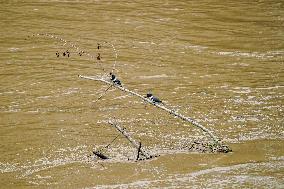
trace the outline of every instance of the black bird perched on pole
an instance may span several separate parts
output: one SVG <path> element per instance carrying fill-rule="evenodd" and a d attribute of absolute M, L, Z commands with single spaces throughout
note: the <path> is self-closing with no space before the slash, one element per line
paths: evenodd
<path fill-rule="evenodd" d="M 162 103 L 162 101 L 158 98 L 154 96 L 150 93 L 149 94 L 148 92 L 146 97 L 150 99 L 152 102 L 157 103 Z"/>
<path fill-rule="evenodd" d="M 110 73 L 111 79 L 112 82 L 117 85 L 122 86 L 121 81 L 120 83 L 120 79 L 119 81 L 114 74 Z"/>

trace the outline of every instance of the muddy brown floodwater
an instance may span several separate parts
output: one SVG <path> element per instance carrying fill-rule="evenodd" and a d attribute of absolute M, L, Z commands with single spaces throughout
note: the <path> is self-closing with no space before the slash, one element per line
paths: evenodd
<path fill-rule="evenodd" d="M 284 188 L 284 126 L 283 122 L 284 92 L 284 5 L 282 1 L 273 0 L 269 1 L 228 1 L 214 0 L 190 1 L 186 0 L 172 1 L 68 1 L 28 0 L 24 1 L 0 1 L 0 137 L 1 141 L 0 162 L 0 188 L 194 188 Z M 154 107 L 146 104 L 140 99 L 120 91 L 112 87 L 99 101 L 95 100 L 109 87 L 102 83 L 78 78 L 77 75 L 93 76 L 108 73 L 113 70 L 125 87 L 143 95 L 150 91 L 164 102 L 166 106 L 194 119 L 210 130 L 234 150 L 230 153 L 198 153 L 184 150 L 184 146 L 195 140 L 208 140 L 205 134 L 188 124 Z M 135 162 L 136 151 L 123 136 L 119 136 L 103 153 L 111 158 L 107 160 L 98 160 L 92 155 L 92 151 L 103 147 L 112 141 L 119 133 L 107 123 L 108 119 L 114 119 L 131 134 L 134 139 L 141 141 L 147 152 L 161 156 L 150 160 Z M 69 42 L 67 43 L 43 35 L 38 36 L 33 34 L 48 34 L 57 36 Z"/>

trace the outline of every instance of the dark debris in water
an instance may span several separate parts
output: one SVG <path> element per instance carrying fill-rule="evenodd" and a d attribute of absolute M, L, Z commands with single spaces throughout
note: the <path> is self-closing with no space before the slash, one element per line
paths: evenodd
<path fill-rule="evenodd" d="M 137 159 L 134 161 L 141 161 L 148 160 L 161 156 L 159 155 L 150 155 L 148 158 L 144 156 L 141 156 Z M 130 160 L 130 159 L 129 158 L 129 160 Z"/>
<path fill-rule="evenodd" d="M 83 51 L 81 51 L 77 54 L 79 54 L 79 56 L 81 56 L 86 52 Z"/>
<path fill-rule="evenodd" d="M 70 57 L 70 53 L 67 49 L 64 53 L 63 51 L 63 56 L 65 56 Z"/>
<path fill-rule="evenodd" d="M 225 145 L 219 142 L 208 142 L 198 141 L 194 141 L 194 142 L 190 144 L 183 147 L 183 149 L 195 152 L 210 153 L 225 153 L 232 152 L 232 149 L 227 145 Z"/>
<path fill-rule="evenodd" d="M 105 159 L 109 159 L 109 157 L 108 157 L 100 152 L 101 151 L 93 151 L 93 154 L 99 158 L 105 160 Z"/>
<path fill-rule="evenodd" d="M 69 50 L 64 51 L 62 54 L 65 58 L 66 55 L 66 57 L 70 57 L 70 53 Z M 56 54 L 56 57 L 60 57 L 60 53 L 58 51 L 54 54 Z M 79 54 L 81 57 L 84 52 L 83 51 L 79 53 Z M 80 53 L 81 53 L 82 54 L 80 54 Z"/>
<path fill-rule="evenodd" d="M 100 53 L 98 53 L 97 58 L 97 60 L 101 60 L 101 56 Z"/>

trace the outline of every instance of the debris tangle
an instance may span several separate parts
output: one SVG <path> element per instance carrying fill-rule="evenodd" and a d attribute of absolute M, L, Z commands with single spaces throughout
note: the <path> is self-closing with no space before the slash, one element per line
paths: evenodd
<path fill-rule="evenodd" d="M 230 146 L 225 145 L 210 131 L 202 125 L 194 120 L 194 119 L 185 116 L 175 111 L 168 108 L 161 104 L 157 103 L 153 101 L 149 98 L 143 96 L 120 85 L 115 84 L 100 77 L 93 77 L 83 76 L 79 75 L 78 77 L 91 80 L 98 81 L 102 82 L 108 85 L 111 85 L 124 92 L 129 93 L 133 95 L 142 99 L 143 101 L 148 103 L 158 108 L 163 110 L 176 117 L 177 117 L 186 122 L 188 122 L 192 125 L 200 129 L 208 135 L 213 141 L 209 143 L 199 142 L 195 142 L 187 149 L 190 150 L 206 152 L 210 152 L 214 153 L 216 152 L 227 153 L 231 151 L 233 151 L 228 147 Z M 136 141 L 135 146 L 138 150 L 139 146 L 139 145 Z"/>
<path fill-rule="evenodd" d="M 90 53 L 85 50 L 83 50 L 78 46 L 73 43 L 66 40 L 56 35 L 51 34 L 47 33 L 39 33 L 37 34 L 33 34 L 32 37 L 41 37 L 49 39 L 53 39 L 62 43 L 64 47 L 68 47 L 73 49 L 75 51 L 74 53 L 79 55 L 80 57 L 84 55 L 85 56 L 89 58 L 90 60 L 95 61 L 96 64 L 99 65 L 100 70 L 104 72 L 105 75 L 109 74 L 108 73 L 104 67 L 103 65 L 104 65 L 102 57 L 100 52 L 97 53 L 97 55 L 94 55 Z M 102 42 L 97 44 L 97 50 L 100 51 L 104 46 L 108 46 L 111 47 L 112 50 L 114 55 L 114 61 L 112 65 L 112 71 L 113 73 L 116 69 L 117 60 L 118 56 L 117 51 L 115 47 L 112 43 L 105 41 Z M 65 57 L 70 57 L 71 55 L 69 50 L 67 50 L 62 53 L 62 55 Z M 58 51 L 56 53 L 56 57 L 60 57 L 60 55 Z M 28 38 L 29 40 L 29 35 Z"/>

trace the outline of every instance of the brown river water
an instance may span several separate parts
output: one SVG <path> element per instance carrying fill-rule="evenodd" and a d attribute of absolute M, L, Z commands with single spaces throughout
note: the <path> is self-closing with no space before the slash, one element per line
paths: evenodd
<path fill-rule="evenodd" d="M 0 188 L 202 188 L 284 188 L 284 17 L 284 2 L 279 0 L 225 1 L 218 0 L 140 1 L 72 1 L 50 0 L 18 1 L 0 1 L 0 146 Z M 189 124 L 135 97 L 112 87 L 98 100 L 108 86 L 99 82 L 79 78 L 78 75 L 97 76 L 113 71 L 122 82 L 124 87 L 143 95 L 150 91 L 164 101 L 166 106 L 199 122 L 232 148 L 232 153 L 204 153 L 186 151 L 183 147 L 194 140 L 208 140 L 206 134 Z M 114 120 L 127 130 L 149 153 L 161 156 L 145 161 L 135 161 L 136 149 L 121 135 L 107 148 L 103 149 L 103 153 L 111 158 L 107 160 L 99 160 L 92 155 L 93 150 L 102 148 L 111 142 L 119 133 L 107 123 L 110 119 Z M 62 55 L 68 50 L 71 57 Z M 85 52 L 80 56 L 79 51 Z"/>

